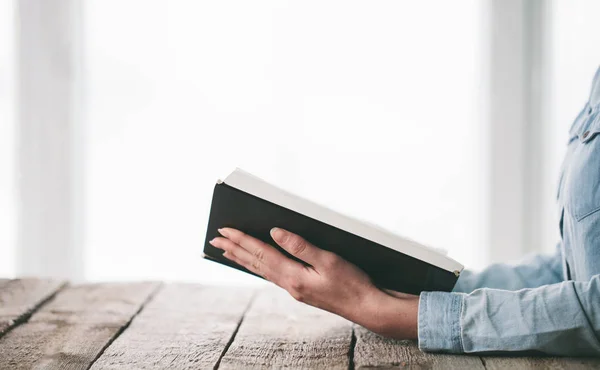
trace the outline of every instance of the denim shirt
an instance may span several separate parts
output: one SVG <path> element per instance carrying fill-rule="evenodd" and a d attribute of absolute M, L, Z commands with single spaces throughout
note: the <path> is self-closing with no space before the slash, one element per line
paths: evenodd
<path fill-rule="evenodd" d="M 533 351 L 566 356 L 600 356 L 600 68 L 595 75 L 590 97 L 570 129 L 567 154 L 562 166 L 557 197 L 558 211 L 557 225 L 560 229 L 561 240 L 552 256 L 535 256 L 517 265 L 495 264 L 478 273 L 463 271 L 453 292 L 423 292 L 420 296 L 418 327 L 419 347 L 423 350 L 455 353 Z"/>

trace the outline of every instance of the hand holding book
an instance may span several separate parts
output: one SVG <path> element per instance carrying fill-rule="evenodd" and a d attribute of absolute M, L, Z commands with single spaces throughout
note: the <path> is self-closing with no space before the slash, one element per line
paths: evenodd
<path fill-rule="evenodd" d="M 222 256 L 222 251 L 207 242 L 220 235 L 217 228 L 229 227 L 241 230 L 261 242 L 269 244 L 284 256 L 295 258 L 284 249 L 272 242 L 269 231 L 273 224 L 298 234 L 332 255 L 339 256 L 364 272 L 377 287 L 417 295 L 424 291 L 451 291 L 464 267 L 443 253 L 369 223 L 352 218 L 285 191 L 241 170 L 237 169 L 223 181 L 218 181 L 214 189 L 204 248 L 204 258 L 244 271 L 252 273 L 252 271 Z"/>
<path fill-rule="evenodd" d="M 222 236 L 210 240 L 211 245 L 224 251 L 223 256 L 252 272 L 272 282 L 286 290 L 297 300 L 339 315 L 363 326 L 370 330 L 383 335 L 403 339 L 413 339 L 417 337 L 418 296 L 407 294 L 397 294 L 379 289 L 372 282 L 370 277 L 362 270 L 334 253 L 318 248 L 299 236 L 280 228 L 271 229 L 271 236 L 277 244 L 291 255 L 307 264 L 303 264 L 288 257 L 272 246 L 262 241 L 233 228 L 223 228 L 218 230 Z"/>

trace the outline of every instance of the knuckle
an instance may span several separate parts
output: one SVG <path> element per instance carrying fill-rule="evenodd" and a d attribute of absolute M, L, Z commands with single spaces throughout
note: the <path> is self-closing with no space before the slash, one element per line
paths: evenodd
<path fill-rule="evenodd" d="M 295 255 L 297 255 L 301 254 L 305 251 L 307 246 L 305 241 L 302 238 L 298 237 L 293 237 L 289 242 L 290 252 Z"/>
<path fill-rule="evenodd" d="M 299 302 L 306 302 L 306 292 L 295 290 L 297 289 L 289 289 L 288 291 L 293 298 Z"/>
<path fill-rule="evenodd" d="M 297 279 L 292 279 L 289 285 L 291 290 L 294 292 L 299 293 L 301 293 L 305 291 L 305 284 L 301 281 Z"/>
<path fill-rule="evenodd" d="M 331 269 L 335 268 L 339 265 L 340 259 L 340 258 L 336 255 L 332 253 L 324 256 L 324 260 L 323 263 L 324 264 L 326 268 Z"/>
<path fill-rule="evenodd" d="M 258 259 L 254 259 L 252 262 L 252 266 L 254 270 L 258 273 L 260 273 L 261 269 L 261 263 Z"/>
<path fill-rule="evenodd" d="M 304 294 L 296 291 L 291 291 L 290 294 L 296 301 L 301 302 L 305 302 L 306 299 Z"/>
<path fill-rule="evenodd" d="M 261 248 L 256 248 L 253 252 L 254 257 L 259 261 L 263 261 L 264 257 L 264 250 Z"/>

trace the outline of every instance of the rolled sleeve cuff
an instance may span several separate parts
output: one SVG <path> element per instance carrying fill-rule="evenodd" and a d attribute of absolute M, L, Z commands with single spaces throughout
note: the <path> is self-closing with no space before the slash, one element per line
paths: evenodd
<path fill-rule="evenodd" d="M 423 351 L 457 353 L 464 353 L 462 342 L 460 320 L 464 298 L 464 293 L 428 292 L 422 292 L 420 296 L 418 315 L 418 342 L 419 348 Z"/>

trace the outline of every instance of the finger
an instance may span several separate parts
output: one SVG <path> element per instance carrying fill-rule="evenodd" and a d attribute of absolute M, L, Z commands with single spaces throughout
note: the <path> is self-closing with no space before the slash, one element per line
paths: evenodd
<path fill-rule="evenodd" d="M 285 289 L 284 283 L 287 281 L 284 275 L 273 271 L 263 264 L 257 265 L 245 259 L 240 258 L 237 254 L 241 254 L 243 257 L 250 254 L 238 245 L 237 248 L 230 248 L 228 245 L 227 250 L 224 251 L 223 256 L 229 260 L 236 263 L 244 268 Z M 223 249 L 221 242 L 213 240 L 214 241 L 209 242 L 218 248 Z M 216 238 L 216 239 L 228 241 L 230 243 L 234 244 L 234 243 L 225 238 Z"/>
<path fill-rule="evenodd" d="M 251 265 L 247 265 L 244 261 L 240 260 L 234 253 L 227 251 L 226 250 L 223 254 L 224 257 L 233 262 L 260 276 L 267 280 L 271 280 L 268 274 L 263 270 L 262 269 L 258 269 Z"/>
<path fill-rule="evenodd" d="M 292 270 L 302 268 L 301 264 L 288 258 L 272 246 L 261 241 L 236 229 L 230 228 L 222 228 L 218 230 L 221 234 L 247 251 L 257 259 L 263 263 L 268 265 L 275 270 L 282 271 L 288 269 Z"/>
<path fill-rule="evenodd" d="M 316 247 L 301 237 L 284 229 L 278 228 L 273 228 L 271 231 L 271 235 L 275 242 L 292 255 L 313 266 L 320 266 L 334 254 L 328 252 Z"/>
<path fill-rule="evenodd" d="M 209 243 L 215 247 L 223 250 L 234 256 L 245 264 L 252 264 L 255 260 L 254 256 L 244 249 L 232 241 L 226 238 L 222 237 L 217 237 L 212 240 Z M 258 260 L 255 262 L 262 263 L 262 261 Z"/>
<path fill-rule="evenodd" d="M 271 271 L 270 267 L 241 247 L 230 240 L 222 237 L 218 237 L 210 241 L 210 244 L 225 251 L 224 256 L 247 269 L 267 279 L 267 275 L 271 279 L 277 279 L 278 274 Z"/>

